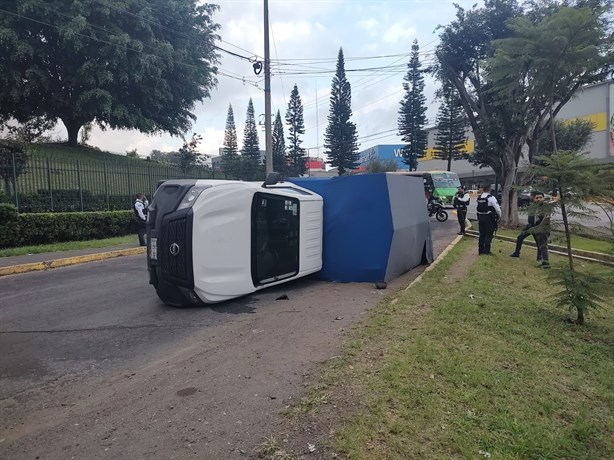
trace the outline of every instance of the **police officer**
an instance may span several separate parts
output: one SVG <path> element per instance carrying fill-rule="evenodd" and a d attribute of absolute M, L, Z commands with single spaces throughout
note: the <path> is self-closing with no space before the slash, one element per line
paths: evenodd
<path fill-rule="evenodd" d="M 146 246 L 145 238 L 146 230 L 146 220 L 147 208 L 149 203 L 145 197 L 142 193 L 137 193 L 135 202 L 133 206 L 133 210 L 135 215 L 135 220 L 138 237 L 140 246 Z"/>
<path fill-rule="evenodd" d="M 466 221 L 467 211 L 467 207 L 470 201 L 470 197 L 468 193 L 466 193 L 465 188 L 461 185 L 458 189 L 453 201 L 453 206 L 457 212 L 457 216 L 460 227 L 460 232 L 459 230 L 458 235 L 465 235 Z"/>
<path fill-rule="evenodd" d="M 491 255 L 491 242 L 499 220 L 501 216 L 501 209 L 495 197 L 490 194 L 490 185 L 485 185 L 482 192 L 477 200 L 477 213 L 479 228 L 479 247 L 478 251 L 479 255 Z"/>

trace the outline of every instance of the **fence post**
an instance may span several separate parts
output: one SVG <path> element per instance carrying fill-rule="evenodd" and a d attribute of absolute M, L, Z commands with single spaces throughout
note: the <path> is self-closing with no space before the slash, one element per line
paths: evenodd
<path fill-rule="evenodd" d="M 79 190 L 80 204 L 81 208 L 81 212 L 83 212 L 84 211 L 83 198 L 82 188 L 81 175 L 80 161 L 76 159 L 77 167 L 78 184 Z"/>
<path fill-rule="evenodd" d="M 13 183 L 13 188 L 15 196 L 15 202 L 17 210 L 17 213 L 19 213 L 19 201 L 17 187 L 17 182 L 16 165 L 15 154 L 16 153 L 12 152 L 12 161 Z"/>
<path fill-rule="evenodd" d="M 128 203 L 131 207 L 132 203 L 132 195 L 137 192 L 133 191 L 132 182 L 132 174 L 131 161 L 128 161 L 127 165 L 128 175 Z"/>
<path fill-rule="evenodd" d="M 52 213 L 54 211 L 53 200 L 53 190 L 51 180 L 50 168 L 51 170 L 50 163 L 50 158 L 48 157 L 46 158 L 47 170 L 47 175 L 48 187 L 50 198 L 50 208 Z"/>
<path fill-rule="evenodd" d="M 110 199 L 109 194 L 108 179 L 107 166 L 107 162 L 105 161 L 103 162 L 104 168 L 104 182 L 106 201 L 107 207 L 107 211 L 110 211 Z"/>
<path fill-rule="evenodd" d="M 148 165 L 148 178 L 149 196 L 151 201 L 153 199 L 153 195 L 155 192 L 156 191 L 152 189 L 152 184 L 151 165 Z"/>

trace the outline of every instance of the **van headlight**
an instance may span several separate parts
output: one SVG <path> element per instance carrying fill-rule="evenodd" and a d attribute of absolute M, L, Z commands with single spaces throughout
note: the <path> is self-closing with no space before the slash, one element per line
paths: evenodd
<path fill-rule="evenodd" d="M 177 208 L 177 211 L 184 209 L 191 208 L 194 204 L 198 197 L 203 191 L 210 187 L 204 186 L 193 186 L 184 197 L 183 199 Z"/>

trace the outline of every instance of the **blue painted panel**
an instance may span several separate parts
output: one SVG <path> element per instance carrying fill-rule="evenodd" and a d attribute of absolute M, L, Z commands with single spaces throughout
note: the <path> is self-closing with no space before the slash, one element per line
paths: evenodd
<path fill-rule="evenodd" d="M 393 225 L 386 174 L 370 174 L 368 175 L 346 176 L 331 178 L 290 178 L 289 181 L 314 192 L 322 196 L 324 202 L 323 267 L 319 274 L 322 279 L 339 282 L 374 282 L 386 279 L 386 272 L 393 233 Z"/>
<path fill-rule="evenodd" d="M 401 151 L 405 144 L 394 144 L 392 145 L 377 145 L 360 153 L 360 162 L 361 166 L 366 166 L 372 158 L 377 158 L 381 160 L 395 159 L 399 169 L 407 169 L 407 165 L 403 161 Z"/>

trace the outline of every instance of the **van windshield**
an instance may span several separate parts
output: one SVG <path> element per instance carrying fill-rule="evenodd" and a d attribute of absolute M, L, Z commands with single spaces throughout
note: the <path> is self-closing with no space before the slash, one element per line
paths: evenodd
<path fill-rule="evenodd" d="M 432 174 L 433 183 L 436 188 L 457 188 L 461 185 L 460 181 L 456 175 L 442 173 L 442 174 Z"/>

